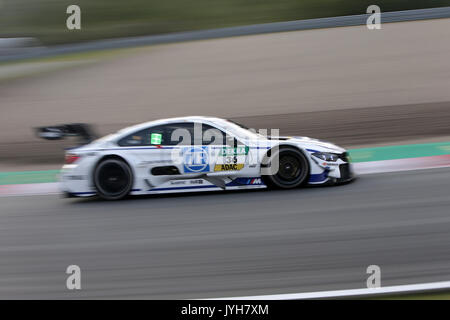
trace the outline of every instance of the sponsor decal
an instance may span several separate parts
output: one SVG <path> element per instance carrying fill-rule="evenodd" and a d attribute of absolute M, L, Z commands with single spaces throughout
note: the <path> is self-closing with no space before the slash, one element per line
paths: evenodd
<path fill-rule="evenodd" d="M 254 179 L 249 179 L 248 184 L 253 185 L 259 185 L 263 184 L 262 179 L 260 178 L 252 178 Z"/>
<path fill-rule="evenodd" d="M 187 180 L 171 180 L 170 183 L 172 185 L 184 185 L 188 184 L 193 185 L 198 185 L 203 184 L 203 179 L 191 179 Z"/>
<path fill-rule="evenodd" d="M 190 147 L 184 148 L 183 153 L 183 165 L 185 173 L 193 173 L 210 172 L 208 151 L 207 147 L 203 146 L 201 147 Z"/>
<path fill-rule="evenodd" d="M 156 133 L 152 133 L 151 136 L 151 144 L 154 145 L 161 145 L 162 139 L 162 134 Z"/>
<path fill-rule="evenodd" d="M 162 159 L 160 160 L 156 160 L 142 161 L 136 166 L 140 167 L 144 167 L 148 165 L 157 164 L 169 164 L 174 162 L 172 160 L 168 160 Z"/>
<path fill-rule="evenodd" d="M 230 156 L 243 155 L 247 155 L 249 150 L 249 147 L 247 146 L 240 146 L 236 147 L 223 147 L 220 154 L 222 156 Z"/>
<path fill-rule="evenodd" d="M 239 161 L 238 160 L 237 156 L 228 156 L 224 157 L 224 163 L 227 164 L 235 164 Z"/>
<path fill-rule="evenodd" d="M 262 179 L 258 177 L 253 178 L 251 177 L 242 177 L 234 179 L 233 179 L 231 183 L 227 184 L 230 186 L 247 186 L 252 185 L 259 186 L 263 186 L 265 185 Z"/>
<path fill-rule="evenodd" d="M 241 170 L 244 166 L 244 164 L 218 164 L 216 165 L 215 166 L 214 171 L 237 171 Z"/>
<path fill-rule="evenodd" d="M 182 180 L 174 180 L 170 181 L 170 184 L 173 185 L 182 185 L 186 184 L 186 181 Z"/>

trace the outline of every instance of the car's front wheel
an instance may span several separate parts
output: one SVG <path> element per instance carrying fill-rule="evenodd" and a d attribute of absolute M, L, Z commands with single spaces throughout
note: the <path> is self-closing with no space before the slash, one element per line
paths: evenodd
<path fill-rule="evenodd" d="M 120 159 L 110 158 L 101 161 L 96 167 L 94 171 L 94 184 L 98 195 L 102 198 L 108 200 L 118 200 L 123 198 L 128 195 L 131 190 L 133 183 L 133 177 L 131 169 L 126 162 Z"/>
<path fill-rule="evenodd" d="M 272 152 L 271 157 L 269 160 L 268 167 L 264 168 L 265 172 L 262 176 L 266 184 L 271 188 L 289 189 L 298 187 L 306 183 L 310 172 L 310 168 L 308 160 L 300 150 L 292 147 L 280 147 L 278 151 Z"/>

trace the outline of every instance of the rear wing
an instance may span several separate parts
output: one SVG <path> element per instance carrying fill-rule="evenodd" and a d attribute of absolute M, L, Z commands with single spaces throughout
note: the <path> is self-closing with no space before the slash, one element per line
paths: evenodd
<path fill-rule="evenodd" d="M 92 129 L 90 125 L 82 123 L 75 123 L 73 124 L 67 124 L 52 126 L 35 128 L 37 136 L 44 139 L 51 140 L 59 140 L 65 138 L 65 137 L 76 136 L 80 138 L 80 144 L 82 145 L 87 144 L 98 138 Z"/>

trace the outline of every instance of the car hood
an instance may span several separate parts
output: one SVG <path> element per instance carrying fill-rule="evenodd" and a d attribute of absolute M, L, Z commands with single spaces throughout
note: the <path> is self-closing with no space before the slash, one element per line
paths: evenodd
<path fill-rule="evenodd" d="M 345 149 L 338 146 L 332 143 L 320 140 L 307 137 L 297 136 L 291 137 L 282 137 L 281 140 L 285 141 L 289 141 L 289 143 L 293 143 L 305 149 L 308 149 L 316 151 L 325 152 L 338 153 L 342 153 L 346 151 Z"/>

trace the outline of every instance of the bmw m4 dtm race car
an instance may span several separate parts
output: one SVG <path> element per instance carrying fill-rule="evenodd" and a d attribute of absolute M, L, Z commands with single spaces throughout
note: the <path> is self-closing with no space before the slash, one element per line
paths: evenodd
<path fill-rule="evenodd" d="M 291 189 L 306 185 L 334 184 L 351 181 L 354 176 L 346 150 L 333 144 L 305 137 L 291 137 L 265 136 L 232 121 L 213 117 L 183 117 L 153 121 L 129 127 L 91 142 L 91 134 L 88 127 L 78 124 L 40 128 L 38 132 L 39 136 L 48 139 L 58 139 L 68 135 L 81 135 L 84 139 L 84 145 L 66 150 L 65 162 L 60 175 L 62 191 L 68 196 L 77 196 L 81 197 L 97 195 L 108 200 L 117 200 L 129 195 L 265 188 Z"/>

